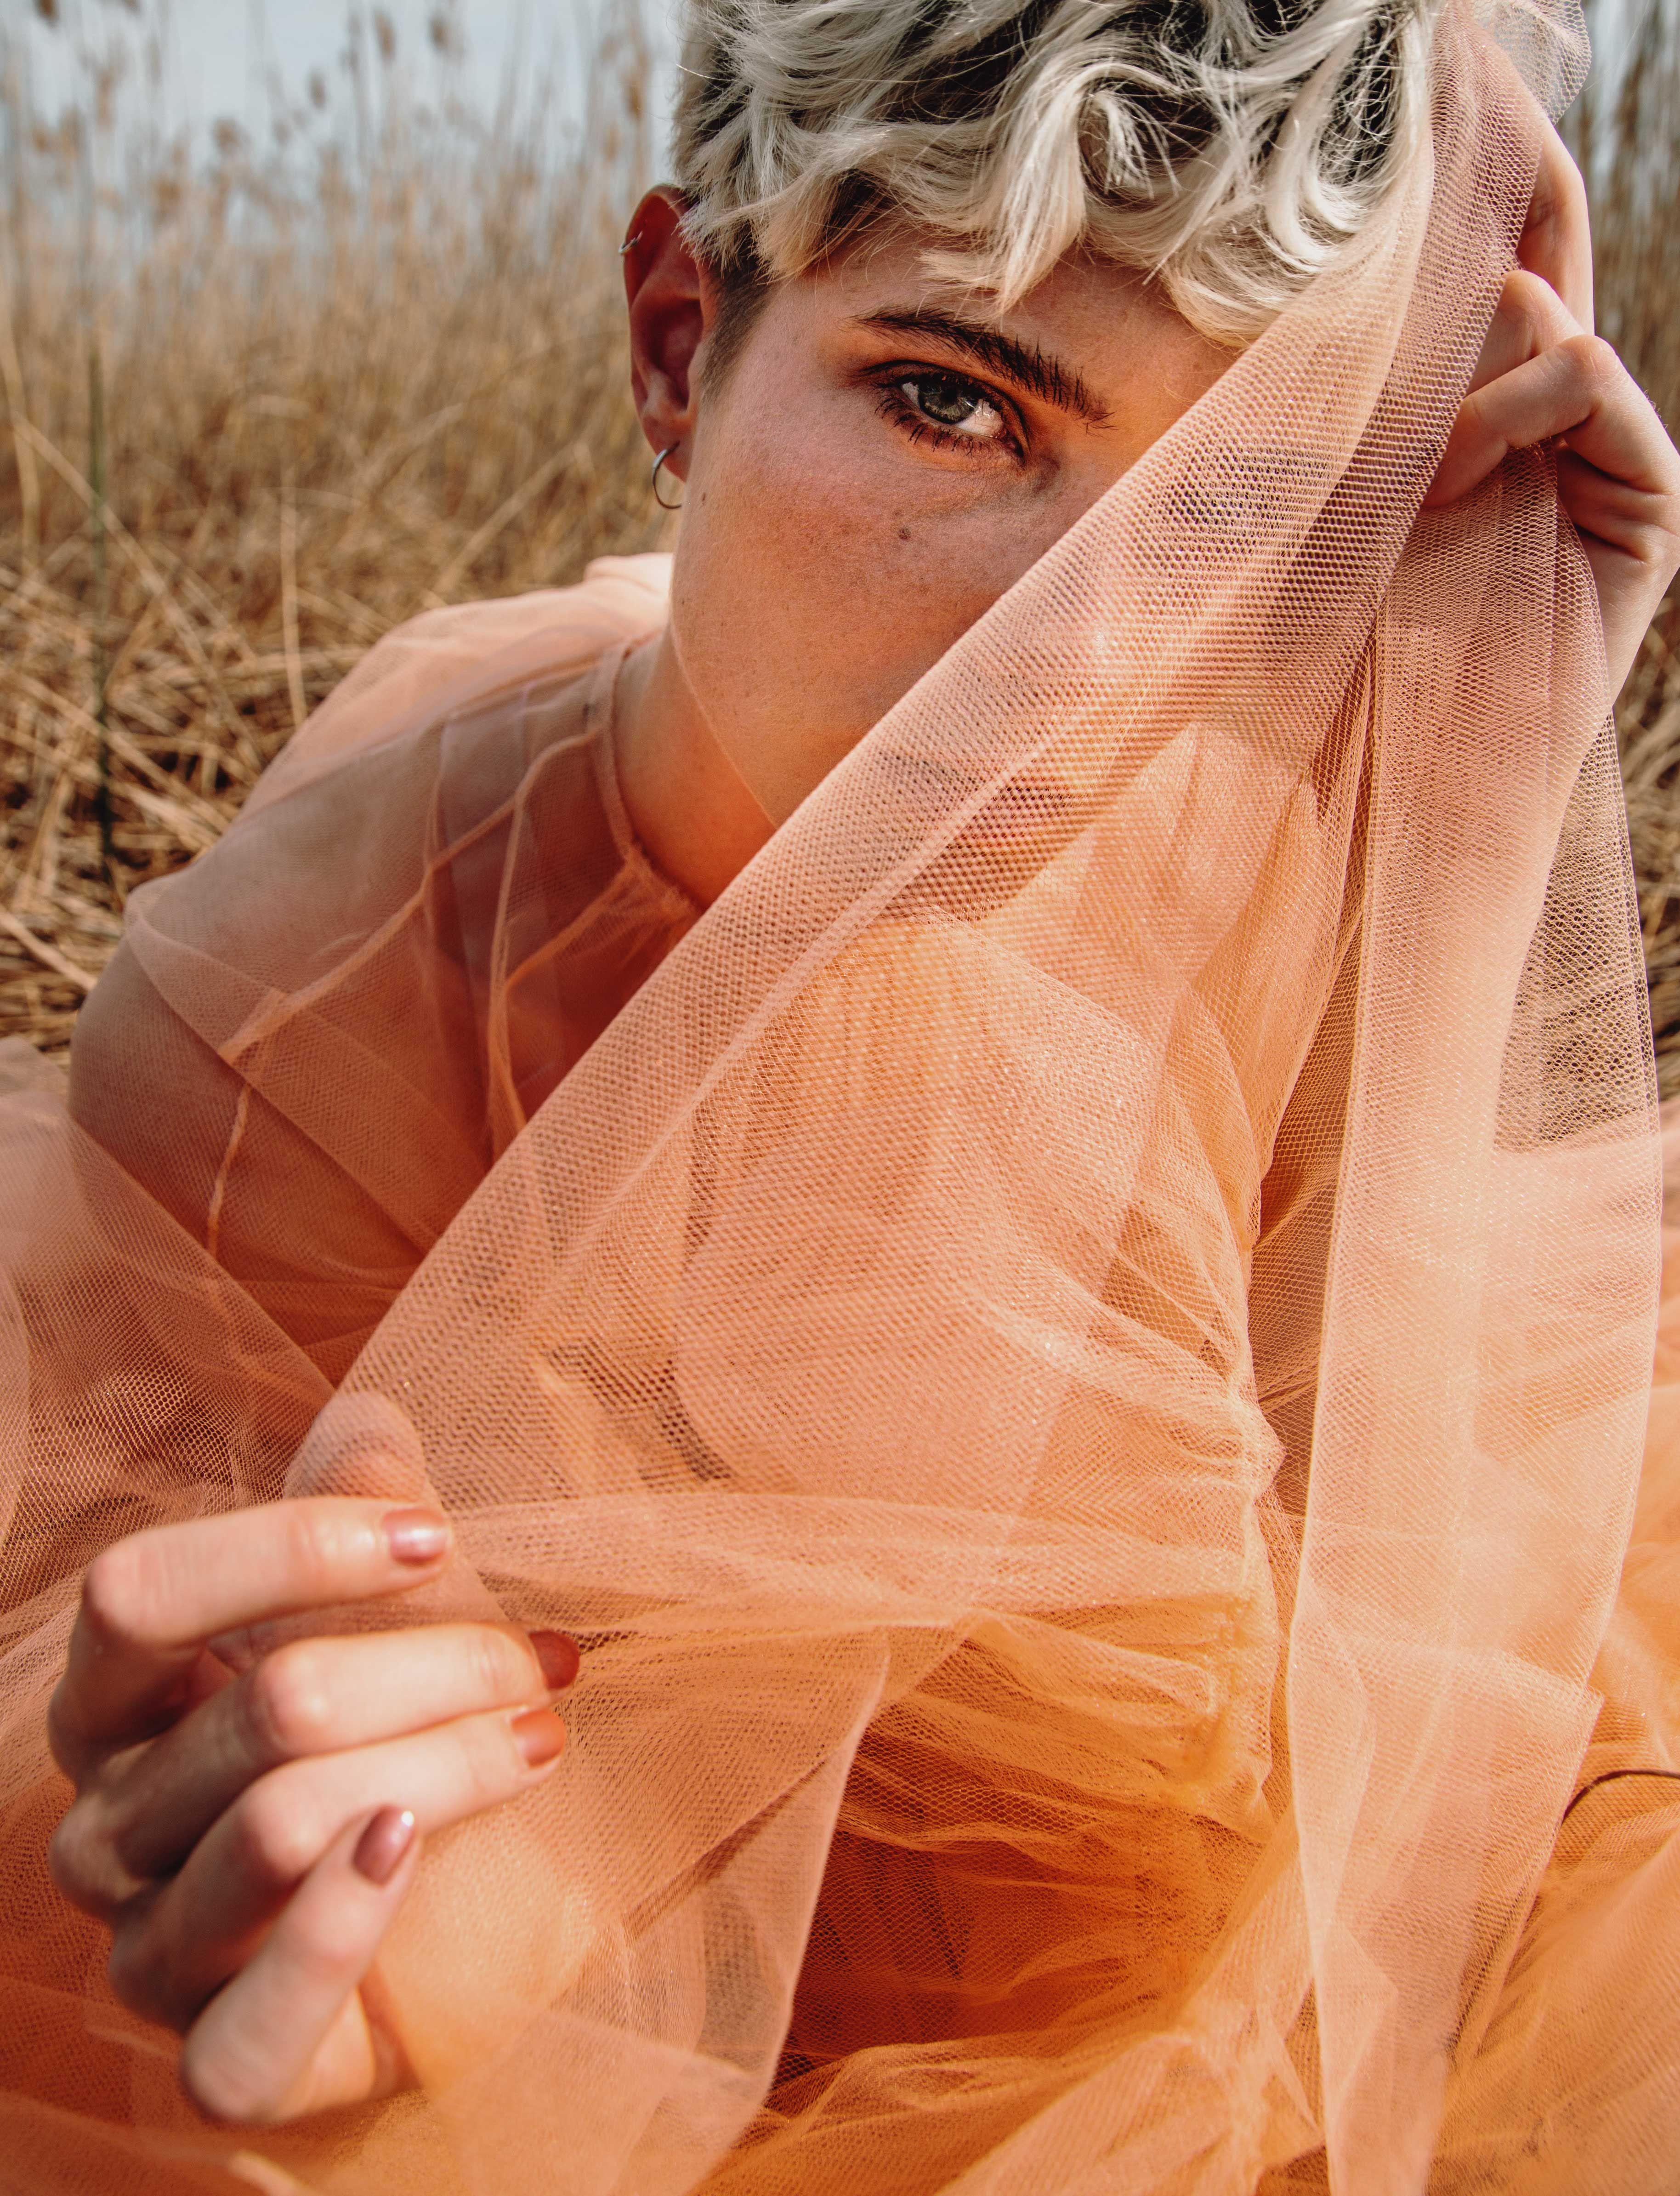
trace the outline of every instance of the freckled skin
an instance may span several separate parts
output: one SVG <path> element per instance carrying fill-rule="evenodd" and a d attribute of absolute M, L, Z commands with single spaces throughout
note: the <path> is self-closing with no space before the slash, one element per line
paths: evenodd
<path fill-rule="evenodd" d="M 211 2115 L 262 2124 L 457 2081 L 481 2043 L 449 1948 L 484 1934 L 470 1884 L 432 1890 L 445 1954 L 421 1926 L 384 1940 L 417 1864 L 421 1833 L 527 1796 L 556 1764 L 552 1692 L 577 1667 L 570 1643 L 499 1627 L 436 1625 L 291 1643 L 233 1682 L 207 1644 L 307 1610 L 326 1611 L 439 1579 L 450 1559 L 447 1521 L 349 1495 L 296 1500 L 154 1527 L 103 1550 L 91 1567 L 47 1725 L 55 1757 L 78 1791 L 45 1855 L 61 1891 L 113 1930 L 111 1983 L 130 2009 L 182 2030 L 182 2085 Z M 1225 364 L 1146 287 L 1108 269 L 1068 263 L 1000 323 L 973 319 L 977 301 L 926 283 L 910 237 L 891 238 L 774 293 L 727 375 L 695 376 L 719 303 L 681 242 L 676 203 L 656 193 L 638 210 L 626 262 L 636 396 L 650 445 L 688 484 L 672 630 L 632 657 L 615 730 L 627 802 L 655 857 L 703 899 L 715 896 L 793 806 L 917 676 L 1206 389 Z M 1557 487 L 1596 581 L 1610 683 L 1619 684 L 1680 562 L 1680 455 L 1612 350 L 1591 334 L 1591 254 L 1581 178 L 1543 120 L 1540 172 L 1517 254 L 1428 501 L 1450 505 L 1519 449 L 1558 447 Z M 963 834 L 989 850 L 962 884 L 965 910 L 1033 864 L 1059 828 L 1054 783 L 990 802 Z M 515 1993 L 524 2003 L 553 2002 L 590 1947 L 590 1908 L 568 1897 L 522 1927 L 537 1962 Z M 483 1879 L 500 1907 L 524 1878 L 514 1816 L 509 1864 Z"/>
<path fill-rule="evenodd" d="M 635 396 L 649 443 L 688 484 L 667 633 L 627 666 L 619 732 L 621 771 L 630 813 L 655 858 L 703 901 L 715 897 L 785 817 L 933 662 L 1205 392 L 1231 360 L 1181 319 L 1157 288 L 1107 263 L 1071 256 L 1007 314 L 922 270 L 924 239 L 901 227 L 873 236 L 813 274 L 776 286 L 723 376 L 702 371 L 719 298 L 681 239 L 679 200 L 659 190 L 638 208 L 626 262 Z M 1585 186 L 1556 134 L 1543 121 L 1541 167 L 1517 256 L 1427 503 L 1433 508 L 1463 497 L 1516 448 L 1554 448 L 1561 504 L 1575 527 L 1597 587 L 1610 686 L 1619 687 L 1680 561 L 1680 454 L 1612 349 L 1594 335 Z"/>
<path fill-rule="evenodd" d="M 1233 355 L 1198 335 L 1150 285 L 1109 263 L 1070 258 L 1009 313 L 921 272 L 921 240 L 902 231 L 874 240 L 825 269 L 775 287 L 719 384 L 707 383 L 701 345 L 716 321 L 717 295 L 681 240 L 673 199 L 655 192 L 638 209 L 626 266 L 636 394 L 651 447 L 677 446 L 664 471 L 686 481 L 667 633 L 627 667 L 620 758 L 630 810 L 654 856 L 702 899 L 713 898 L 766 836 L 910 685 L 1210 386 Z M 1083 379 L 1094 419 L 1021 386 L 919 331 L 863 326 L 870 315 L 930 309 L 986 322 Z M 884 390 L 921 368 L 946 413 L 960 400 L 990 431 L 945 436 L 909 402 L 910 419 L 884 411 Z"/>

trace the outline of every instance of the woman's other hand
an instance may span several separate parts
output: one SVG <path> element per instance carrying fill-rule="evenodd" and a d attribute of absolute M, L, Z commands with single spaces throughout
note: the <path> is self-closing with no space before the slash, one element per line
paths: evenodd
<path fill-rule="evenodd" d="M 564 1739 L 549 1701 L 576 1673 L 577 1650 L 563 1635 L 473 1623 L 297 1640 L 276 1647 L 236 1677 L 212 1643 L 245 1627 L 408 1590 L 437 1578 L 450 1550 L 449 1528 L 436 1512 L 363 1500 L 326 1498 L 291 1501 L 141 1533 L 112 1546 L 91 1564 L 49 1724 L 53 1753 L 78 1792 L 51 1844 L 51 1869 L 66 1896 L 112 1927 L 111 1981 L 124 2005 L 183 2034 L 182 2079 L 202 2110 L 226 2121 L 267 2124 L 388 2093 L 413 2078 L 369 1969 L 414 1873 L 422 1836 L 531 1789 L 554 1768 Z"/>
<path fill-rule="evenodd" d="M 1557 450 L 1560 498 L 1578 531 L 1596 581 L 1612 691 L 1619 691 L 1680 560 L 1680 457 L 1654 409 L 1608 344 L 1593 333 L 1592 267 L 1585 189 L 1579 171 L 1557 133 L 1546 123 L 1540 168 L 1515 269 L 1505 285 L 1469 394 L 1455 424 L 1424 508 L 1454 503 L 1491 472 L 1511 450 L 1550 443 Z"/>

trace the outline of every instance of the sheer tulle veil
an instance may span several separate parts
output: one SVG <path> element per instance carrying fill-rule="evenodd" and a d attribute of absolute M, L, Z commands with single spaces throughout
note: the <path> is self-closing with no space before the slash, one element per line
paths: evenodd
<path fill-rule="evenodd" d="M 1654 1089 L 1619 777 L 1591 576 L 1541 455 L 1515 457 L 1461 506 L 1418 514 L 1525 219 L 1543 105 L 1561 106 L 1585 61 L 1573 14 L 1515 7 L 1480 21 L 1455 0 L 1437 26 L 1433 133 L 1356 262 L 1316 283 L 867 737 L 690 933 L 506 1150 L 422 1263 L 337 1394 L 199 1245 L 67 1122 L 55 1070 L 17 1057 L 0 1117 L 4 1193 L 0 2187 L 39 2192 L 264 2188 L 489 2196 L 1064 2196 L 1667 2189 L 1680 2120 L 1672 1785 L 1591 1777 L 1669 1759 L 1679 1638 L 1659 1549 L 1675 1491 L 1666 1418 L 1650 1409 L 1660 1203 Z M 111 1998 L 98 1939 L 51 1892 L 41 1849 L 63 1799 L 43 1717 L 87 1556 L 132 1524 L 298 1491 L 376 1487 L 440 1500 L 463 1552 L 418 1614 L 488 1609 L 576 1632 L 586 1649 L 564 1770 L 528 1800 L 436 1841 L 380 1966 L 422 2086 L 365 2111 L 255 2136 L 207 2128 L 176 2095 L 170 2045 Z M 360 1034 L 398 1009 L 378 900 L 338 964 L 297 968 L 260 918 L 302 802 L 354 812 L 372 759 L 538 702 L 602 636 L 550 597 L 454 658 L 331 705 L 220 849 L 136 904 L 129 950 L 221 1066 L 272 1093 L 285 1076 L 350 1122 L 373 1072 Z"/>

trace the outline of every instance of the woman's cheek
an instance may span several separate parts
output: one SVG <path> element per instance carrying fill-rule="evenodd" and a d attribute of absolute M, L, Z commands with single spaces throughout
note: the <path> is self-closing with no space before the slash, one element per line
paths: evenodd
<path fill-rule="evenodd" d="M 673 576 L 673 633 L 688 685 L 707 721 L 763 798 L 758 765 L 785 783 L 778 809 L 797 804 L 938 653 L 915 643 L 938 593 L 902 539 L 892 512 L 838 468 L 759 446 L 750 461 L 707 463 L 705 480 L 688 499 Z"/>
<path fill-rule="evenodd" d="M 928 465 L 896 442 L 873 410 L 852 402 L 842 418 L 812 410 L 800 433 L 714 439 L 689 491 L 673 581 L 673 639 L 690 691 L 711 726 L 765 806 L 777 818 L 789 812 L 1007 587 L 1039 546 L 1025 542 L 1020 512 L 1002 483 Z"/>

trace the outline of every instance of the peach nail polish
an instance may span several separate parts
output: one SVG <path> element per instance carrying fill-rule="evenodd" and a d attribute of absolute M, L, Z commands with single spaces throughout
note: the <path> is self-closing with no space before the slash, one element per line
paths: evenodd
<path fill-rule="evenodd" d="M 419 1566 L 433 1563 L 447 1551 L 452 1534 L 447 1520 L 436 1511 L 424 1507 L 407 1507 L 388 1512 L 383 1523 L 390 1554 L 400 1563 Z"/>
<path fill-rule="evenodd" d="M 523 1712 L 512 1719 L 511 1729 L 517 1749 L 527 1765 L 534 1769 L 553 1760 L 564 1748 L 565 1736 L 563 1726 L 551 1710 L 535 1708 Z"/>
<path fill-rule="evenodd" d="M 557 1692 L 569 1687 L 576 1678 L 580 1664 L 580 1653 L 576 1642 L 569 1635 L 552 1630 L 533 1631 L 528 1636 L 550 1690 Z"/>
<path fill-rule="evenodd" d="M 352 1858 L 353 1867 L 369 1882 L 380 1888 L 390 1881 L 414 1841 L 415 1818 L 412 1812 L 388 1806 L 382 1808 L 367 1825 L 356 1844 Z"/>

